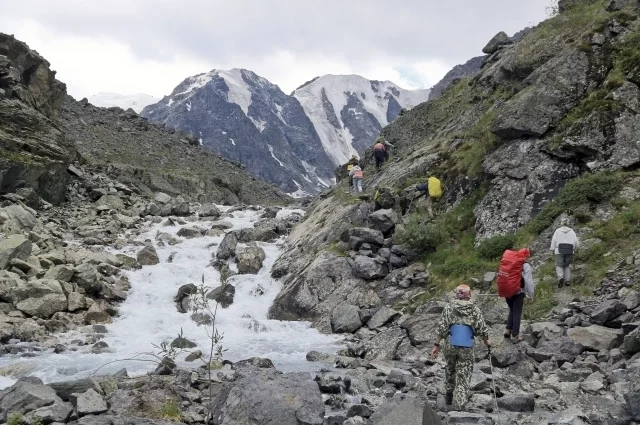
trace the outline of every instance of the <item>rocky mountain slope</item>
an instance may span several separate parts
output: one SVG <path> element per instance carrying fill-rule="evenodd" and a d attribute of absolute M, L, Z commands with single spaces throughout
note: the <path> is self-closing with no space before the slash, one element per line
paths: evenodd
<path fill-rule="evenodd" d="M 102 109 L 92 106 L 87 101 L 77 102 L 67 95 L 64 84 L 55 79 L 55 72 L 50 70 L 49 63 L 26 45 L 10 36 L 2 34 L 0 38 L 0 132 L 0 193 L 16 192 L 28 194 L 32 191 L 43 200 L 56 205 L 64 201 L 66 184 L 69 178 L 68 167 L 74 160 L 88 166 L 106 170 L 131 184 L 140 193 L 152 196 L 154 191 L 163 191 L 173 195 L 181 194 L 188 199 L 232 203 L 245 202 L 256 203 L 285 202 L 283 193 L 247 174 L 239 164 L 230 162 L 198 146 L 198 141 L 183 133 L 152 124 L 132 111 L 125 111 L 119 108 Z"/>
<path fill-rule="evenodd" d="M 531 340 L 519 346 L 501 344 L 506 304 L 495 296 L 478 297 L 500 347 L 491 359 L 498 388 L 499 416 L 492 406 L 492 391 L 481 373 L 465 420 L 449 413 L 450 423 L 502 423 L 506 418 L 520 424 L 556 423 L 629 424 L 638 420 L 636 372 L 640 366 L 637 341 L 639 324 L 637 265 L 640 201 L 637 103 L 640 95 L 638 72 L 639 3 L 629 0 L 560 1 L 560 13 L 514 40 L 500 33 L 483 50 L 489 55 L 477 75 L 461 78 L 445 90 L 439 98 L 419 105 L 381 131 L 398 149 L 380 172 L 373 171 L 371 151 L 365 152 L 365 194 L 356 198 L 345 194 L 345 182 L 313 202 L 305 221 L 294 230 L 272 272 L 286 283 L 270 312 L 273 318 L 312 320 L 322 331 L 352 334 L 353 344 L 337 362 L 357 374 L 358 368 L 375 360 L 426 362 L 427 370 L 417 382 L 430 382 L 432 402 L 443 388 L 429 378 L 440 369 L 426 361 L 443 296 L 460 283 L 471 283 L 475 293 L 492 294 L 498 259 L 505 248 L 531 246 L 538 290 L 535 303 L 524 308 Z M 554 258 L 548 250 L 551 236 L 561 217 L 568 217 L 585 244 L 577 257 L 575 285 L 561 290 L 555 287 Z M 417 197 L 415 185 L 433 174 L 443 179 L 446 193 L 430 219 L 426 200 Z M 480 363 L 477 372 L 491 372 L 487 362 Z M 584 369 L 578 377 L 566 371 Z M 478 358 L 487 360 L 486 352 L 477 352 Z"/>
<path fill-rule="evenodd" d="M 401 89 L 389 82 L 370 81 L 358 76 L 326 76 L 318 78 L 295 91 L 292 96 L 286 95 L 274 84 L 248 70 L 233 69 L 229 71 L 216 70 L 188 78 L 175 88 L 172 94 L 156 104 L 146 107 L 142 114 L 148 118 L 191 133 L 206 147 L 246 166 L 248 171 L 265 181 L 277 184 L 281 189 L 296 196 L 316 193 L 333 184 L 335 166 L 346 162 L 352 153 L 365 150 L 379 134 L 380 129 L 396 118 L 402 108 L 410 108 L 427 99 L 428 91 L 409 91 Z"/>
<path fill-rule="evenodd" d="M 137 113 L 139 113 L 148 105 L 156 103 L 159 99 L 146 94 L 140 93 L 129 95 L 123 95 L 118 93 L 106 92 L 101 92 L 88 98 L 90 103 L 95 106 L 108 108 L 111 107 L 119 107 L 125 110 L 131 108 Z"/>
<path fill-rule="evenodd" d="M 311 121 L 322 142 L 323 147 L 336 166 L 346 163 L 353 153 L 361 153 L 372 144 L 379 134 L 381 129 L 396 119 L 402 109 L 410 109 L 428 99 L 429 90 L 405 90 L 388 81 L 372 81 L 356 75 L 326 75 L 317 78 L 295 90 L 292 95 L 299 101 Z"/>

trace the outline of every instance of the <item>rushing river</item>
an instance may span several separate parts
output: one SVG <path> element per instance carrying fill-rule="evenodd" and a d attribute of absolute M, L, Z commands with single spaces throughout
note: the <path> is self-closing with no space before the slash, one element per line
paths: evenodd
<path fill-rule="evenodd" d="M 102 366 L 98 374 L 110 374 L 124 367 L 132 375 L 147 373 L 157 367 L 153 363 L 134 360 L 113 361 L 132 358 L 146 352 L 155 351 L 154 346 L 164 341 L 170 342 L 182 331 L 185 337 L 197 344 L 196 348 L 206 352 L 210 343 L 205 327 L 196 325 L 190 318 L 190 314 L 179 313 L 173 300 L 180 286 L 187 283 L 199 284 L 204 273 L 205 284 L 214 287 L 219 285 L 219 272 L 208 265 L 223 236 L 185 239 L 179 244 L 172 246 L 156 247 L 161 264 L 127 272 L 131 285 L 128 297 L 120 306 L 119 315 L 107 328 L 108 332 L 103 339 L 109 346 L 109 353 L 91 354 L 91 344 L 56 355 L 50 350 L 38 353 L 36 357 L 0 356 L 0 370 L 11 365 L 10 372 L 0 377 L 0 388 L 10 385 L 21 375 L 37 376 L 47 382 L 67 380 L 89 376 Z M 270 277 L 271 269 L 280 251 L 283 238 L 273 243 L 259 243 L 267 255 L 262 267 L 257 275 L 235 275 L 228 281 L 236 287 L 234 303 L 226 309 L 218 309 L 217 324 L 224 337 L 225 358 L 234 361 L 256 356 L 270 358 L 279 369 L 285 371 L 309 371 L 317 369 L 318 365 L 306 361 L 305 354 L 311 350 L 334 352 L 339 348 L 339 341 L 334 336 L 321 334 L 304 322 L 287 322 L 267 319 L 268 310 L 281 288 L 281 283 Z M 232 217 L 223 219 L 233 224 L 233 230 L 252 226 L 259 219 L 260 211 L 244 210 L 232 213 Z M 151 240 L 156 244 L 155 236 L 159 230 L 175 235 L 183 226 L 165 226 L 149 223 L 137 240 Z M 57 336 L 60 342 L 67 343 L 79 338 L 79 332 L 91 332 L 91 326 L 80 330 Z M 134 256 L 141 247 L 133 246 L 117 251 Z M 212 223 L 201 221 L 185 225 L 208 227 Z M 281 210 L 278 215 L 291 214 L 292 210 Z M 168 262 L 170 254 L 174 256 L 172 262 Z"/>

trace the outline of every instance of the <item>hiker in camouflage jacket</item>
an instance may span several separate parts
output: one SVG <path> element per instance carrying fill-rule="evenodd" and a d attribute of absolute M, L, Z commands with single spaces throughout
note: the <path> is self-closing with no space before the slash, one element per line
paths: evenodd
<path fill-rule="evenodd" d="M 445 400 L 448 407 L 453 404 L 454 410 L 462 410 L 469 397 L 470 385 L 474 362 L 474 347 L 469 348 L 452 346 L 449 342 L 449 336 L 452 325 L 467 325 L 473 329 L 474 336 L 481 336 L 487 346 L 491 346 L 488 336 L 489 329 L 479 308 L 470 301 L 471 291 L 467 285 L 461 285 L 456 288 L 456 300 L 446 305 L 443 311 L 437 330 L 436 340 L 432 353 L 434 359 L 440 351 L 440 343 L 444 338 L 444 357 L 446 361 L 445 378 Z"/>

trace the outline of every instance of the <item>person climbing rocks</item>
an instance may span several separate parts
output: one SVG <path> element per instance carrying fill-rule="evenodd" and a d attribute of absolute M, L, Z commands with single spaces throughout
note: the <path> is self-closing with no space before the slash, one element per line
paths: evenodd
<path fill-rule="evenodd" d="M 430 217 L 434 217 L 433 210 L 433 206 L 435 202 L 439 202 L 443 194 L 442 185 L 441 181 L 435 176 L 432 176 L 427 179 L 427 182 L 420 184 L 416 185 L 415 189 L 422 193 L 418 197 L 429 194 L 429 201 L 427 205 L 428 212 Z"/>
<path fill-rule="evenodd" d="M 471 288 L 466 285 L 459 285 L 455 291 L 455 300 L 444 307 L 436 332 L 436 340 L 431 355 L 435 359 L 440 352 L 441 342 L 445 340 L 443 352 L 446 363 L 445 374 L 445 402 L 447 406 L 452 406 L 456 410 L 462 410 L 468 400 L 470 391 L 470 384 L 474 362 L 474 348 L 475 336 L 480 336 L 488 347 L 492 347 L 489 338 L 489 329 L 480 310 L 471 300 Z"/>
<path fill-rule="evenodd" d="M 566 284 L 568 286 L 571 280 L 571 272 L 570 267 L 573 261 L 575 251 L 579 248 L 579 240 L 574 230 L 568 227 L 568 219 L 564 216 L 560 221 L 560 226 L 554 233 L 552 239 L 550 249 L 555 253 L 556 267 L 556 272 L 558 280 L 558 287 L 561 288 Z"/>
<path fill-rule="evenodd" d="M 388 161 L 389 155 L 387 150 L 387 146 L 393 148 L 394 146 L 383 138 L 384 137 L 379 137 L 373 147 L 374 157 L 376 164 L 376 169 L 379 170 L 382 166 L 387 159 Z"/>
<path fill-rule="evenodd" d="M 525 248 L 517 251 L 506 250 L 503 255 L 500 264 L 497 279 L 498 293 L 500 297 L 504 297 L 509 309 L 504 337 L 515 343 L 520 343 L 523 339 L 520 333 L 520 326 L 525 297 L 529 298 L 532 303 L 534 300 L 535 284 L 533 278 L 532 267 L 527 261 L 531 255 L 530 249 Z"/>
<path fill-rule="evenodd" d="M 354 192 L 361 193 L 363 192 L 362 183 L 364 175 L 363 171 L 357 163 L 351 168 L 350 174 L 350 178 L 353 183 L 353 188 Z"/>
<path fill-rule="evenodd" d="M 351 169 L 352 171 L 354 165 L 358 164 L 358 160 L 356 155 L 354 153 L 347 163 L 347 171 L 349 175 L 349 187 L 350 191 L 353 186 L 353 178 L 351 173 Z"/>

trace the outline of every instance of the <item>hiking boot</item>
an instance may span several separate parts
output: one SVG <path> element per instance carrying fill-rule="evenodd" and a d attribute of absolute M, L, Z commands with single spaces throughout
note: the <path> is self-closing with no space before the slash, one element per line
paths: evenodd
<path fill-rule="evenodd" d="M 562 288 L 564 286 L 565 282 L 564 278 L 560 278 L 558 281 L 558 288 Z"/>
<path fill-rule="evenodd" d="M 445 396 L 445 405 L 448 406 L 452 406 L 453 402 L 453 393 L 446 393 Z"/>

